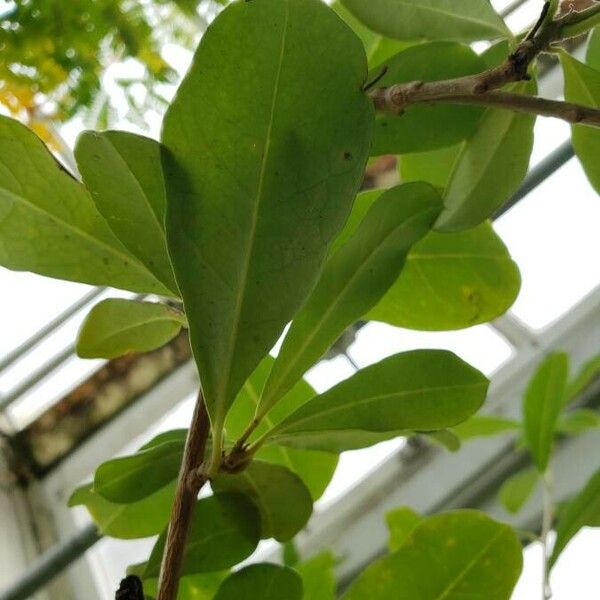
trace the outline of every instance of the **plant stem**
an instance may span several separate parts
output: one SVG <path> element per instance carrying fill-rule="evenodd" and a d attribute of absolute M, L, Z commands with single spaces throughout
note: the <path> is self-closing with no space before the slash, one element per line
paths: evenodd
<path fill-rule="evenodd" d="M 543 510 L 541 535 L 542 549 L 543 554 L 542 559 L 542 567 L 543 571 L 542 578 L 542 600 L 550 600 L 552 596 L 549 579 L 549 571 L 548 567 L 550 558 L 549 537 L 551 531 L 554 515 L 553 498 L 553 485 L 552 474 L 549 467 L 544 474 L 543 481 Z"/>
<path fill-rule="evenodd" d="M 200 391 L 196 404 L 186 442 L 167 534 L 159 581 L 157 600 L 176 600 L 185 546 L 199 491 L 207 481 L 209 477 L 203 476 L 197 477 L 197 470 L 203 460 L 210 429 L 210 423 L 203 396 Z"/>
<path fill-rule="evenodd" d="M 559 19 L 553 18 L 557 3 L 553 1 L 544 5 L 544 10 L 536 25 L 502 65 L 477 74 L 447 80 L 430 82 L 416 81 L 374 89 L 369 93 L 377 110 L 398 115 L 410 104 L 445 102 L 501 107 L 511 110 L 555 117 L 570 122 L 600 127 L 600 109 L 525 95 L 496 91 L 507 84 L 529 79 L 528 71 L 531 64 L 540 53 L 548 50 L 553 43 L 587 31 L 600 19 L 600 3 L 584 11 L 571 13 Z"/>

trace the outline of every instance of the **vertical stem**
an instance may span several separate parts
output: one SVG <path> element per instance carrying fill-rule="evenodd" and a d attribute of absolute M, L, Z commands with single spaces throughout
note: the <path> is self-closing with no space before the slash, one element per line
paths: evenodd
<path fill-rule="evenodd" d="M 210 428 L 210 423 L 203 396 L 200 390 L 195 408 L 187 438 L 168 529 L 167 536 L 159 580 L 157 600 L 176 600 L 186 541 L 199 491 L 208 479 L 194 476 L 203 459 Z"/>
<path fill-rule="evenodd" d="M 549 580 L 549 570 L 548 568 L 550 555 L 549 538 L 552 526 L 554 509 L 552 497 L 553 493 L 552 489 L 553 485 L 552 474 L 549 466 L 543 476 L 543 512 L 541 538 L 543 555 L 542 560 L 543 575 L 542 580 L 542 600 L 550 600 L 552 597 L 552 593 Z"/>

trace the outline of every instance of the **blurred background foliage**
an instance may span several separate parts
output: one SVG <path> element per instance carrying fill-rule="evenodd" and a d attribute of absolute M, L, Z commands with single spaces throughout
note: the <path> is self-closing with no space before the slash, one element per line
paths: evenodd
<path fill-rule="evenodd" d="M 51 146 L 58 143 L 52 123 L 66 121 L 76 115 L 82 116 L 89 127 L 100 129 L 108 128 L 116 119 L 109 95 L 103 89 L 103 75 L 112 64 L 128 60 L 137 61 L 136 76 L 116 80 L 123 90 L 128 106 L 130 120 L 143 126 L 143 114 L 150 107 L 157 108 L 168 103 L 161 92 L 161 84 L 173 83 L 177 74 L 160 52 L 166 44 L 174 43 L 190 49 L 224 0 L 0 0 L 0 103 L 11 114 L 26 122 Z M 135 94 L 136 85 L 144 94 Z"/>

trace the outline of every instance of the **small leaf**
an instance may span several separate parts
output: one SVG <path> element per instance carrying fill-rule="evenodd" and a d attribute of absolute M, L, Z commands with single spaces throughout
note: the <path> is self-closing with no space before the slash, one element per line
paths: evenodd
<path fill-rule="evenodd" d="M 355 322 L 376 304 L 398 277 L 411 246 L 429 231 L 442 207 L 439 196 L 432 187 L 420 182 L 396 187 L 384 192 L 373 204 L 349 240 L 332 255 L 325 267 L 323 273 L 307 302 L 295 318 L 285 338 L 262 394 L 259 412 L 264 415 L 329 348 L 350 324 Z"/>
<path fill-rule="evenodd" d="M 550 567 L 552 567 L 564 549 L 571 540 L 583 527 L 600 527 L 600 469 L 589 480 L 584 487 L 560 512 L 558 523 L 556 527 L 556 539 L 550 561 Z"/>
<path fill-rule="evenodd" d="M 255 549 L 260 537 L 260 516 L 254 504 L 244 496 L 239 494 L 218 494 L 198 501 L 189 531 L 183 558 L 181 575 L 188 575 L 229 568 L 248 557 Z M 158 577 L 165 544 L 165 533 L 162 533 L 153 548 L 143 577 Z"/>
<path fill-rule="evenodd" d="M 379 438 L 392 437 L 402 430 L 432 431 L 456 425 L 470 416 L 479 409 L 485 398 L 488 381 L 481 373 L 448 351 L 438 350 L 418 350 L 394 355 L 364 369 L 302 406 L 273 429 L 271 435 L 273 442 L 300 447 L 339 450 L 372 444 Z"/>
<path fill-rule="evenodd" d="M 95 132 L 87 131 L 80 135 L 75 150 L 75 157 L 84 182 L 90 192 L 99 211 L 104 217 L 109 226 L 125 247 L 145 265 L 166 287 L 177 295 L 177 289 L 167 252 L 164 228 L 165 194 L 160 157 L 160 144 L 152 139 L 130 133 L 118 131 Z"/>
<path fill-rule="evenodd" d="M 567 435 L 577 435 L 591 429 L 595 429 L 600 427 L 600 414 L 594 410 L 583 408 L 579 408 L 560 415 L 556 427 L 556 432 Z"/>
<path fill-rule="evenodd" d="M 169 250 L 189 321 L 191 341 L 214 431 L 219 431 L 239 389 L 273 345 L 315 285 L 331 243 L 345 222 L 363 175 L 371 139 L 374 107 L 362 89 L 366 79 L 366 60 L 360 40 L 329 7 L 318 0 L 257 0 L 232 3 L 222 11 L 203 36 L 191 67 L 165 117 L 163 131 L 163 164 L 167 194 L 166 226 Z M 240 73 L 250 75 L 240 87 Z"/>
<path fill-rule="evenodd" d="M 560 56 L 565 78 L 565 99 L 570 102 L 577 103 L 596 108 L 600 107 L 600 71 L 583 64 L 563 51 Z M 596 128 L 583 125 L 573 125 L 571 129 L 572 133 L 572 142 L 576 153 L 591 184 L 598 193 L 600 193 L 600 162 L 598 158 L 600 154 L 600 134 Z"/>
<path fill-rule="evenodd" d="M 94 492 L 111 502 L 120 503 L 131 503 L 142 499 L 152 494 L 177 478 L 183 454 L 184 443 L 176 441 L 163 443 L 129 456 L 113 459 L 102 464 L 96 470 L 94 480 Z"/>
<path fill-rule="evenodd" d="M 533 129 L 535 122 L 535 116 L 502 109 L 486 109 L 474 134 L 463 145 L 449 180 L 444 198 L 446 208 L 435 226 L 442 231 L 455 231 L 475 227 L 493 215 L 516 191 L 526 175 L 533 144 Z M 516 93 L 532 93 L 535 88 L 533 82 L 515 84 L 511 89 Z"/>
<path fill-rule="evenodd" d="M 514 433 L 520 429 L 520 423 L 513 419 L 506 418 L 489 415 L 475 415 L 452 429 L 462 440 L 467 440 L 480 437 L 492 437 L 508 433 Z"/>
<path fill-rule="evenodd" d="M 343 600 L 463 600 L 508 600 L 521 572 L 522 566 L 522 552 L 521 545 L 514 531 L 507 525 L 499 523 L 476 511 L 458 511 L 439 515 L 426 519 L 414 529 L 400 548 L 388 556 L 373 563 L 356 579 L 344 596 Z"/>
<path fill-rule="evenodd" d="M 453 40 L 467 42 L 505 37 L 510 35 L 506 25 L 492 7 L 489 0 L 461 0 L 460 4 L 452 0 L 368 0 L 341 0 L 347 9 L 372 30 L 392 38 L 404 40 Z"/>
<path fill-rule="evenodd" d="M 334 473 L 338 459 L 336 454 L 285 447 L 274 444 L 261 447 L 255 457 L 259 459 L 284 466 L 298 474 L 309 490 L 314 502 L 323 494 Z M 237 440 L 245 429 L 246 425 L 252 421 L 259 403 L 259 398 L 275 359 L 267 355 L 241 389 L 227 417 L 226 430 L 230 439 Z M 254 440 L 317 394 L 305 380 L 301 380 L 277 403 L 257 428 L 250 440 Z"/>
<path fill-rule="evenodd" d="M 213 600 L 249 600 L 253 599 L 268 600 L 302 600 L 303 596 L 302 580 L 296 572 L 289 568 L 267 563 L 261 563 L 248 566 L 230 575 L 221 585 Z"/>
<path fill-rule="evenodd" d="M 400 507 L 391 511 L 386 514 L 386 523 L 390 533 L 388 541 L 388 547 L 391 553 L 398 550 L 417 526 L 423 522 L 424 518 L 410 508 L 406 507 Z"/>
<path fill-rule="evenodd" d="M 438 431 L 427 433 L 426 436 L 429 440 L 432 443 L 442 447 L 449 452 L 457 452 L 461 447 L 461 439 L 450 429 L 443 429 Z"/>
<path fill-rule="evenodd" d="M 294 537 L 306 524 L 312 512 L 313 507 L 311 495 L 300 478 L 285 467 L 261 461 L 254 460 L 241 472 L 237 474 L 224 474 L 217 476 L 210 485 L 217 494 L 227 492 L 247 495 L 258 507 L 261 518 L 261 538 L 274 538 L 281 542 L 287 541 Z"/>
<path fill-rule="evenodd" d="M 460 329 L 491 321 L 505 313 L 514 302 L 519 292 L 521 280 L 518 266 L 511 258 L 505 245 L 489 223 L 483 223 L 473 229 L 452 233 L 431 232 L 411 249 L 404 268 L 399 278 L 378 304 L 368 313 L 367 318 L 410 329 L 441 331 Z"/>
<path fill-rule="evenodd" d="M 475 131 L 479 119 L 483 111 L 480 107 L 447 104 L 408 106 L 399 116 L 380 115 L 376 118 L 371 155 L 398 154 L 426 151 L 455 144 L 470 136 Z M 436 42 L 413 46 L 388 59 L 385 64 L 387 70 L 377 85 L 383 87 L 415 81 L 435 81 L 468 75 L 483 71 L 484 67 L 478 55 L 468 46 L 450 42 Z M 376 75 L 376 69 L 372 76 Z"/>
<path fill-rule="evenodd" d="M 336 580 L 334 572 L 335 563 L 336 563 L 334 555 L 330 552 L 325 551 L 305 561 L 295 567 L 298 573 L 302 579 L 304 592 L 302 598 L 304 600 L 336 600 Z"/>
<path fill-rule="evenodd" d="M 94 492 L 92 484 L 87 484 L 74 491 L 69 501 L 69 506 L 84 505 L 101 532 L 109 536 L 122 539 L 132 539 L 148 537 L 159 534 L 164 528 L 168 522 L 175 491 L 175 482 L 172 482 L 151 495 L 135 503 L 123 504 L 111 503 L 98 494 Z"/>
<path fill-rule="evenodd" d="M 86 189 L 64 170 L 34 133 L 15 120 L 0 115 L 0 265 L 19 271 L 25 270 L 51 277 L 95 285 L 105 285 L 139 292 L 169 294 L 168 290 L 128 251 L 114 235 L 96 208 Z"/>
<path fill-rule="evenodd" d="M 595 379 L 596 377 L 600 375 L 600 354 L 593 357 L 585 363 L 582 366 L 579 371 L 575 376 L 568 384 L 565 399 L 566 403 L 577 398 Z"/>
<path fill-rule="evenodd" d="M 535 469 L 526 469 L 508 478 L 501 487 L 499 493 L 499 497 L 500 501 L 507 511 L 514 514 L 518 513 L 531 497 L 535 490 L 540 480 L 539 472 Z"/>
<path fill-rule="evenodd" d="M 528 385 L 524 399 L 524 425 L 525 439 L 535 464 L 540 472 L 544 472 L 548 464 L 552 450 L 557 420 L 564 402 L 568 372 L 568 358 L 566 354 L 557 352 L 549 355 L 539 366 Z"/>
<path fill-rule="evenodd" d="M 115 358 L 133 352 L 146 352 L 161 347 L 177 335 L 186 323 L 185 317 L 178 311 L 164 304 L 122 299 L 106 299 L 94 306 L 83 322 L 78 334 L 77 345 L 77 354 L 83 358 Z"/>

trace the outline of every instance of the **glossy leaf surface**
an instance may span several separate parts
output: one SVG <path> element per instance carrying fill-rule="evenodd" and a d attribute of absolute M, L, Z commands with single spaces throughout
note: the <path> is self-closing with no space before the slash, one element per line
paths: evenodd
<path fill-rule="evenodd" d="M 363 369 L 301 407 L 274 428 L 271 441 L 288 445 L 337 451 L 372 444 L 381 433 L 390 436 L 402 430 L 415 430 L 424 431 L 441 429 L 460 423 L 478 410 L 485 398 L 488 381 L 481 373 L 448 351 L 434 350 L 420 350 L 394 355 Z"/>
<path fill-rule="evenodd" d="M 84 187 L 63 169 L 33 132 L 15 120 L 0 115 L 0 265 L 19 271 L 25 270 L 51 277 L 95 285 L 104 285 L 140 292 L 165 294 L 169 291 L 117 239 L 97 210 L 92 199 Z"/>
<path fill-rule="evenodd" d="M 302 600 L 303 596 L 302 580 L 298 574 L 290 568 L 268 563 L 260 563 L 245 567 L 230 575 L 221 585 L 213 600 L 250 600 L 256 598 L 262 600 Z"/>
<path fill-rule="evenodd" d="M 342 2 L 351 12 L 371 29 L 390 37 L 405 40 L 455 40 L 467 42 L 508 36 L 508 30 L 488 0 L 462 0 L 458 3 L 454 0 L 368 0 L 342 0 Z"/>
<path fill-rule="evenodd" d="M 169 249 L 189 321 L 191 340 L 213 426 L 218 429 L 241 386 L 270 348 L 313 287 L 331 243 L 347 217 L 363 174 L 371 136 L 374 109 L 362 89 L 366 76 L 366 61 L 360 39 L 320 0 L 255 0 L 231 4 L 218 16 L 202 38 L 191 67 L 165 117 L 163 132 L 163 160 L 168 202 L 166 225 Z M 244 73 L 244 84 L 240 86 L 240 73 Z"/>
<path fill-rule="evenodd" d="M 84 182 L 93 198 L 97 208 L 117 237 L 173 294 L 177 296 L 177 289 L 167 252 L 164 228 L 165 191 L 162 173 L 159 143 L 149 138 L 122 131 L 93 132 L 88 130 L 79 137 L 75 150 L 75 157 Z"/>
<path fill-rule="evenodd" d="M 263 391 L 259 410 L 264 413 L 330 348 L 347 327 L 355 322 L 376 304 L 398 277 L 411 246 L 429 231 L 442 207 L 440 197 L 430 185 L 415 183 L 393 188 L 382 194 L 373 204 L 349 240 L 334 253 L 327 263 L 320 279 L 304 306 L 292 322 Z"/>
<path fill-rule="evenodd" d="M 83 322 L 78 334 L 76 353 L 82 358 L 114 358 L 133 352 L 146 352 L 161 347 L 177 335 L 186 323 L 186 319 L 182 313 L 164 304 L 122 299 L 106 299 L 94 306 Z"/>

